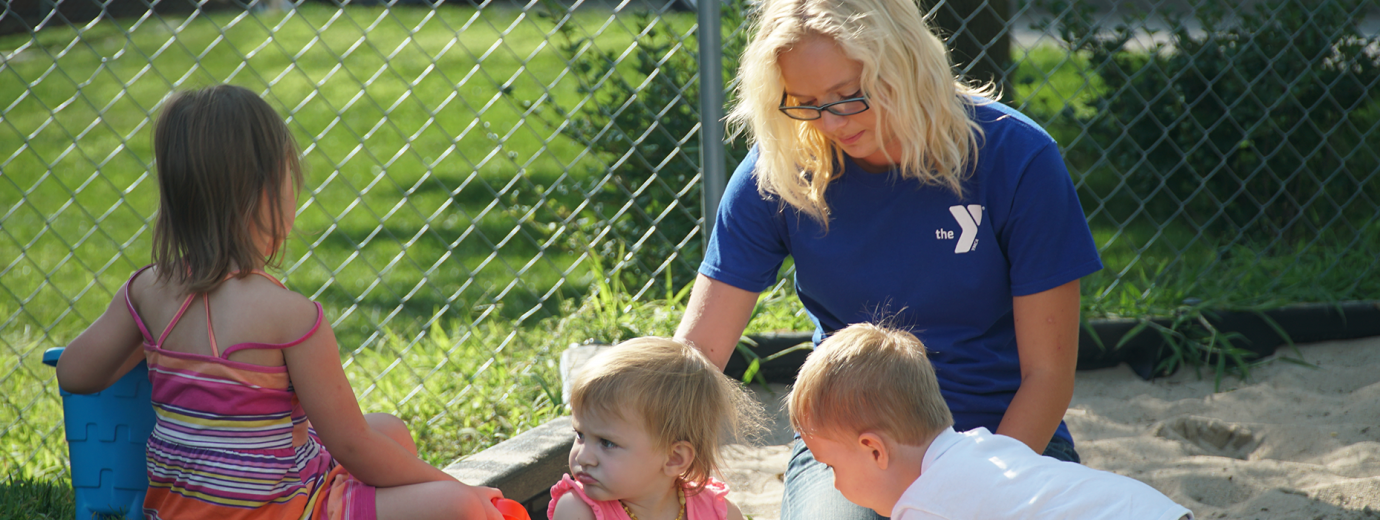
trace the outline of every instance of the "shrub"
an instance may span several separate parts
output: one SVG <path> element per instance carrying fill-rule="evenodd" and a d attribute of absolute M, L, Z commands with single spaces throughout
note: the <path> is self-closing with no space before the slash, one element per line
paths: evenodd
<path fill-rule="evenodd" d="M 1140 205 L 1157 224 L 1181 218 L 1194 227 L 1225 235 L 1242 234 L 1251 239 L 1302 239 L 1341 221 L 1356 228 L 1373 216 L 1380 197 L 1380 162 L 1375 151 L 1380 139 L 1376 80 L 1380 78 L 1380 37 L 1363 35 L 1358 27 L 1363 0 L 1277 0 L 1239 11 L 1239 21 L 1227 23 L 1227 7 L 1205 1 L 1192 13 L 1202 32 L 1190 32 L 1183 16 L 1170 12 L 1168 39 L 1140 49 L 1129 44 L 1136 35 L 1130 21 L 1109 31 L 1093 25 L 1091 8 L 1062 1 L 1041 1 L 1050 12 L 1064 13 L 1056 27 L 1069 51 L 1089 58 L 1089 80 L 1105 85 L 1093 101 L 1091 114 L 1077 115 L 1067 109 L 1058 117 L 1075 119 L 1088 132 L 1067 151 L 1072 162 L 1084 158 L 1092 164 L 1075 165 L 1094 170 L 1109 169 L 1121 179 L 1088 179 L 1091 185 L 1118 185 L 1110 190 L 1127 204 L 1103 204 L 1123 219 L 1132 218 Z M 1083 195 L 1085 204 L 1099 197 Z"/>
<path fill-rule="evenodd" d="M 552 6 L 544 15 L 555 24 L 557 50 L 569 64 L 585 100 L 572 108 L 560 107 L 562 134 L 587 146 L 604 170 L 576 176 L 600 179 L 592 188 L 581 227 L 597 239 L 595 254 L 620 261 L 619 267 L 631 287 L 645 286 L 670 271 L 677 287 L 693 279 L 706 230 L 695 231 L 701 215 L 699 100 L 697 40 L 676 28 L 676 21 L 687 15 L 665 16 L 641 11 L 625 18 L 637 32 L 628 48 L 609 48 L 608 39 L 585 35 L 566 19 L 564 6 Z M 736 76 L 736 62 L 747 37 L 747 30 L 732 31 L 743 24 L 744 0 L 735 0 L 723 6 L 724 47 L 723 52 L 726 81 Z M 739 140 L 728 145 L 729 168 L 747 153 L 744 144 Z M 604 228 L 611 230 L 611 240 L 600 232 Z"/>

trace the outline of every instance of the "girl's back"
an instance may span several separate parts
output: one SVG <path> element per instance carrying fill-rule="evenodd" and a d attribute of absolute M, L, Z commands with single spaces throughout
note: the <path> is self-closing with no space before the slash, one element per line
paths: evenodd
<path fill-rule="evenodd" d="M 206 294 L 207 299 L 197 296 L 174 328 L 167 329 L 187 299 L 186 291 L 170 282 L 159 280 L 153 268 L 145 276 L 134 276 L 129 293 L 133 309 L 155 339 L 166 332 L 164 349 L 187 354 L 213 355 L 207 330 L 206 301 L 210 303 L 212 325 L 219 350 L 242 343 L 280 344 L 296 340 L 312 329 L 317 313 L 316 305 L 301 295 L 284 288 L 275 280 L 266 276 L 252 275 L 241 278 L 230 278 Z M 265 366 L 282 366 L 284 362 L 281 351 L 274 349 L 237 349 L 227 356 L 230 361 Z"/>
<path fill-rule="evenodd" d="M 227 280 L 209 293 L 185 296 L 142 270 L 133 277 L 126 293 L 131 316 L 139 326 L 150 371 L 153 406 L 158 420 L 148 442 L 149 491 L 145 506 L 165 517 L 268 518 L 301 518 L 318 505 L 335 464 L 312 430 L 293 388 L 280 350 L 298 344 L 316 332 L 321 318 L 319 307 L 283 288 L 266 275 Z"/>

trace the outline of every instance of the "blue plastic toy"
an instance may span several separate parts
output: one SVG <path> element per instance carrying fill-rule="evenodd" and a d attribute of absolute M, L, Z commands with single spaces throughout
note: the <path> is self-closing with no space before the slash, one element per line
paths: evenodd
<path fill-rule="evenodd" d="M 146 363 L 142 362 L 111 386 L 97 394 L 81 395 L 62 391 L 64 421 L 71 462 L 71 478 L 75 493 L 77 520 L 112 516 L 133 519 L 143 518 L 143 503 L 148 487 L 145 453 L 147 440 L 154 426 L 155 418 L 150 399 L 151 390 Z M 45 351 L 42 362 L 55 367 L 64 348 L 54 348 Z"/>

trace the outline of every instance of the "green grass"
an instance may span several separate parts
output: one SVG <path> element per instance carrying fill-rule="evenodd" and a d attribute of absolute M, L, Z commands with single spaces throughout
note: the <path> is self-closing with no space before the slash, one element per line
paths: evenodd
<path fill-rule="evenodd" d="M 571 339 L 553 340 L 559 308 L 573 313 L 593 278 L 570 243 L 588 245 L 592 238 L 572 235 L 587 192 L 602 189 L 595 179 L 571 179 L 565 172 L 597 170 L 603 166 L 560 132 L 552 105 L 576 107 L 581 99 L 563 60 L 542 40 L 551 23 L 514 9 L 461 7 L 337 9 L 306 3 L 291 14 L 219 12 L 187 19 L 116 20 L 0 37 L 0 110 L 0 404 L 0 472 L 49 480 L 65 478 L 67 461 L 54 371 L 38 362 L 43 349 L 66 344 L 99 314 L 130 272 L 149 261 L 150 221 L 158 197 L 150 173 L 149 119 L 169 91 L 228 81 L 261 92 L 283 114 L 303 147 L 310 191 L 299 199 L 300 214 L 285 266 L 289 286 L 324 303 L 342 346 L 342 359 L 365 412 L 393 412 L 409 422 L 427 461 L 441 466 L 562 413 L 550 390 L 557 387 L 555 356 Z M 630 28 L 597 9 L 586 9 L 566 20 L 588 35 L 602 30 L 598 45 L 618 49 L 631 43 Z M 670 14 L 667 21 L 683 31 L 693 24 L 693 14 Z"/>
<path fill-rule="evenodd" d="M 45 480 L 10 474 L 0 485 L 0 519 L 7 520 L 11 519 L 56 520 L 69 520 L 75 517 L 74 493 L 69 483 L 64 480 Z"/>
<path fill-rule="evenodd" d="M 1083 279 L 1085 315 L 1135 317 L 1166 314 L 1190 298 L 1211 302 L 1213 309 L 1263 309 L 1303 302 L 1331 302 L 1380 298 L 1380 292 L 1380 232 L 1380 222 L 1370 222 L 1355 230 L 1329 230 L 1308 241 L 1255 244 L 1248 242 L 1224 245 L 1190 230 L 1172 226 L 1158 232 L 1150 226 L 1136 226 L 1119 231 L 1094 228 L 1095 239 L 1104 246 L 1101 257 L 1108 268 Z"/>
<path fill-rule="evenodd" d="M 340 10 L 315 3 L 291 12 L 218 12 L 190 18 L 123 19 L 0 37 L 0 108 L 0 277 L 0 404 L 0 469 L 47 477 L 61 474 L 66 463 L 52 370 L 38 363 L 42 349 L 63 345 L 99 315 L 128 274 L 149 261 L 150 220 L 158 197 L 151 173 L 150 117 L 170 90 L 227 82 L 257 90 L 284 115 L 304 149 L 308 181 L 285 267 L 288 286 L 324 303 L 364 410 L 396 412 L 418 428 L 429 460 L 441 465 L 546 419 L 539 382 L 553 379 L 551 358 L 562 346 L 532 335 L 550 332 L 537 322 L 585 293 L 592 277 L 571 242 L 590 242 L 564 226 L 596 184 L 594 179 L 571 179 L 565 172 L 597 169 L 600 164 L 550 122 L 550 105 L 575 106 L 581 100 L 562 60 L 542 38 L 552 23 L 514 9 L 358 7 Z M 600 46 L 624 48 L 633 38 L 608 12 L 589 9 L 563 21 L 600 35 Z M 693 24 L 693 15 L 671 14 L 668 22 L 683 28 Z"/>
<path fill-rule="evenodd" d="M 70 518 L 60 404 L 51 369 L 38 363 L 42 350 L 65 344 L 100 313 L 127 274 L 147 262 L 156 189 L 147 169 L 151 157 L 148 116 L 170 90 L 226 81 L 267 93 L 304 146 L 309 180 L 285 268 L 289 286 L 322 302 L 341 342 L 343 363 L 364 411 L 396 413 L 412 427 L 425 460 L 441 466 L 561 414 L 555 358 L 570 343 L 672 334 L 682 312 L 684 288 L 656 284 L 639 300 L 628 287 L 600 282 L 616 260 L 585 255 L 600 236 L 589 228 L 588 191 L 607 189 L 594 174 L 608 167 L 560 132 L 559 110 L 578 106 L 580 98 L 562 59 L 542 40 L 551 23 L 514 10 L 447 6 L 441 9 L 352 7 L 344 10 L 306 3 L 294 13 L 218 13 L 186 19 L 121 20 L 0 37 L 0 110 L 0 379 L 0 472 L 25 476 L 0 485 L 0 511 L 28 511 L 18 504 L 53 502 L 48 515 Z M 1106 269 L 1083 280 L 1084 315 L 1144 317 L 1176 312 L 1187 298 L 1203 299 L 1217 308 L 1263 308 L 1295 302 L 1377 298 L 1380 293 L 1380 223 L 1348 221 L 1301 242 L 1249 243 L 1205 235 L 1177 220 L 1162 226 L 1133 214 L 1115 194 L 1119 184 L 1115 175 L 1070 157 Z M 1038 122 L 1054 122 L 1065 109 L 1084 114 L 1101 87 L 1086 80 L 1087 59 L 1049 46 L 1019 54 L 1010 99 Z M 749 332 L 810 328 L 786 281 L 763 299 Z M 622 50 L 631 40 L 624 19 L 584 10 L 569 20 L 591 34 L 608 24 L 597 45 Z M 1080 127 L 1052 123 L 1048 129 L 1063 146 L 1081 137 Z M 693 14 L 673 14 L 669 23 L 680 31 L 693 25 Z"/>
<path fill-rule="evenodd" d="M 0 348 L 0 374 L 8 375 L 0 380 L 0 451 L 0 465 L 4 474 L 48 479 L 64 477 L 68 472 L 67 447 L 63 438 L 62 411 L 53 369 L 41 363 L 42 352 L 53 345 L 32 332 L 21 331 L 5 332 L 3 340 L 10 348 Z"/>
<path fill-rule="evenodd" d="M 308 3 L 292 13 L 219 13 L 187 19 L 120 20 L 0 38 L 0 50 L 12 55 L 0 69 L 0 107 L 8 107 L 0 132 L 0 223 L 0 264 L 6 277 L 4 300 L 23 303 L 3 318 L 5 326 L 86 323 L 93 320 L 128 273 L 149 261 L 149 219 L 156 207 L 156 187 L 148 172 L 151 156 L 149 117 L 170 90 L 226 81 L 259 91 L 285 115 L 304 150 L 310 193 L 301 196 L 297 232 L 288 256 L 289 285 L 340 310 L 343 341 L 357 345 L 369 342 L 380 327 L 423 327 L 456 305 L 498 306 L 488 312 L 550 314 L 562 298 L 580 296 L 589 282 L 587 270 L 576 264 L 580 251 L 565 245 L 577 210 L 598 179 L 571 179 L 566 172 L 599 169 L 598 161 L 557 130 L 551 105 L 576 106 L 580 98 L 563 61 L 542 38 L 551 23 L 514 9 L 424 8 L 334 8 Z M 592 31 L 609 20 L 608 12 L 585 10 L 567 22 Z M 631 41 L 626 28 L 615 24 L 598 39 L 601 45 L 620 49 Z M 694 16 L 676 14 L 670 22 L 689 25 Z"/>

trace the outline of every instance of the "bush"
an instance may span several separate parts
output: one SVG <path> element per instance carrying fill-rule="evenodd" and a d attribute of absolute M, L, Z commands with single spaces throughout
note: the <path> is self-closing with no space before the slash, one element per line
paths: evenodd
<path fill-rule="evenodd" d="M 1062 1 L 1040 1 L 1051 12 L 1064 14 L 1056 28 L 1069 51 L 1089 58 L 1089 82 L 1105 85 L 1090 105 L 1096 109 L 1080 116 L 1067 109 L 1058 117 L 1074 120 L 1088 132 L 1066 151 L 1072 162 L 1086 159 L 1085 169 L 1109 168 L 1120 179 L 1089 179 L 1089 184 L 1117 185 L 1099 198 L 1121 198 L 1126 204 L 1103 204 L 1121 220 L 1133 218 L 1139 206 L 1159 224 L 1182 218 L 1194 227 L 1225 235 L 1241 234 L 1253 239 L 1304 239 L 1339 221 L 1357 228 L 1374 215 L 1380 196 L 1380 164 L 1375 151 L 1380 139 L 1377 80 L 1380 76 L 1380 38 L 1363 36 L 1358 27 L 1363 0 L 1278 0 L 1239 10 L 1239 22 L 1226 23 L 1227 8 L 1212 2 L 1202 3 L 1193 14 L 1203 30 L 1198 34 L 1190 32 L 1183 17 L 1171 12 L 1169 40 L 1138 49 L 1128 45 L 1136 34 L 1131 22 L 1109 31 L 1093 26 L 1091 8 Z M 1085 204 L 1100 197 L 1083 194 Z"/>
<path fill-rule="evenodd" d="M 693 279 L 706 230 L 695 233 L 702 212 L 699 123 L 698 44 L 695 38 L 683 35 L 676 22 L 687 15 L 657 15 L 642 11 L 626 18 L 637 32 L 628 48 L 610 48 L 609 39 L 585 35 L 565 20 L 566 7 L 554 5 L 545 12 L 557 32 L 556 49 L 570 65 L 585 101 L 572 108 L 559 108 L 563 135 L 584 144 L 606 170 L 576 176 L 600 180 L 592 188 L 580 227 L 597 240 L 595 254 L 617 261 L 630 287 L 645 286 L 671 272 L 676 287 Z M 725 79 L 736 77 L 736 63 L 748 35 L 746 30 L 731 31 L 743 24 L 744 1 L 735 0 L 723 6 Z M 744 144 L 739 140 L 729 144 L 728 156 L 730 168 L 747 153 Z M 597 230 L 607 227 L 613 239 L 605 238 Z"/>

